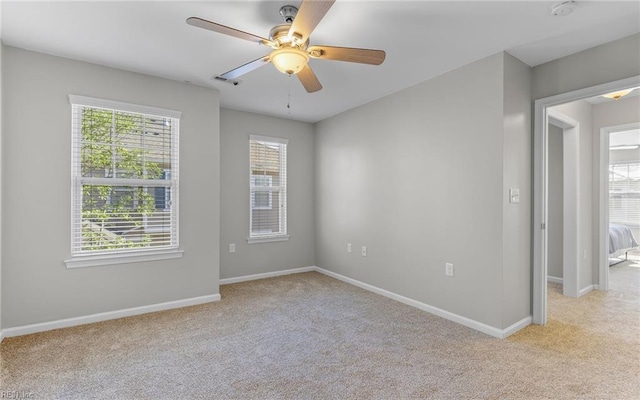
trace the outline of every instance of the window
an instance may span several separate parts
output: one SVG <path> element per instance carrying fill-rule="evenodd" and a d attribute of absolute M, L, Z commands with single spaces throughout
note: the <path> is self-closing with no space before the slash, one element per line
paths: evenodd
<path fill-rule="evenodd" d="M 626 225 L 630 227 L 636 227 L 640 226 L 640 162 L 631 163 L 611 164 L 609 167 L 609 218 L 611 223 L 616 223 Z"/>
<path fill-rule="evenodd" d="M 251 135 L 250 140 L 250 230 L 249 243 L 272 241 L 287 240 L 287 187 L 286 182 L 287 178 L 286 167 L 288 141 L 284 139 L 257 136 Z"/>
<path fill-rule="evenodd" d="M 176 257 L 167 255 L 178 250 L 178 158 L 179 112 L 85 97 L 70 95 L 72 111 L 72 260 L 66 261 L 69 267 L 107 264 L 136 261 L 136 256 L 143 260 Z"/>
<path fill-rule="evenodd" d="M 252 199 L 252 210 L 272 210 L 273 206 L 273 197 L 272 192 L 254 191 Z M 252 185 L 255 187 L 271 187 L 273 179 L 271 175 L 252 175 Z"/>

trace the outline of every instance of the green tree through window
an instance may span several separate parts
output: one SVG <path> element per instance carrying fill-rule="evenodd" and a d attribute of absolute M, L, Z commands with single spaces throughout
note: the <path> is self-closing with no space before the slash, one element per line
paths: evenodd
<path fill-rule="evenodd" d="M 168 178 L 177 176 L 172 172 L 177 154 L 172 147 L 175 119 L 94 107 L 74 105 L 76 122 L 75 143 L 75 193 L 77 206 L 82 208 L 74 210 L 80 218 L 74 222 L 74 247 L 77 253 L 111 252 L 124 249 L 176 246 L 177 241 L 173 234 L 175 221 L 174 215 L 176 208 L 171 206 L 175 181 Z M 168 199 L 159 203 L 158 198 Z"/>

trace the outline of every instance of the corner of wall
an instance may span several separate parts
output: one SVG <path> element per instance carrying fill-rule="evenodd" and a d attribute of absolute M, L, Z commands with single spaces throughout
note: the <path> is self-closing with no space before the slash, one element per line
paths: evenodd
<path fill-rule="evenodd" d="M 531 317 L 531 246 L 532 152 L 531 118 L 532 108 L 531 81 L 532 72 L 530 67 L 505 51 L 503 61 L 503 195 L 502 264 L 502 329 Z M 519 191 L 518 200 L 512 199 L 511 193 L 515 190 Z"/>
<path fill-rule="evenodd" d="M 11 47 L 2 47 L 2 115 L 3 139 L 1 153 L 5 173 L 19 167 L 23 174 L 7 174 L 1 177 L 2 208 L 12 211 L 1 215 L 1 229 L 12 234 L 3 236 L 2 255 L 2 327 L 6 336 L 16 327 L 180 300 L 218 293 L 219 223 L 219 120 L 218 116 L 219 94 L 216 90 L 160 78 Z M 70 107 L 67 97 L 70 91 L 107 99 L 182 111 L 180 153 L 188 155 L 180 161 L 180 170 L 183 174 L 180 185 L 180 238 L 185 257 L 151 263 L 143 262 L 128 266 L 73 269 L 64 268 L 63 260 L 70 255 L 70 212 L 68 187 L 71 158 L 64 156 L 71 147 L 70 122 Z M 44 238 L 38 252 L 31 251 L 28 242 L 29 231 L 20 227 L 39 225 L 39 232 Z M 54 212 L 30 215 L 42 191 L 52 194 L 47 204 Z M 30 185 L 22 177 L 46 169 L 57 171 L 38 185 Z M 24 117 L 30 112 L 39 114 L 41 118 Z M 28 147 L 30 163 L 23 162 Z M 62 135 L 46 135 L 50 131 L 62 132 Z M 11 134 L 19 131 L 29 132 L 25 135 Z"/>
<path fill-rule="evenodd" d="M 223 212 L 220 219 L 220 277 L 224 281 L 244 276 L 270 273 L 285 269 L 306 267 L 315 263 L 315 232 L 314 228 L 315 210 L 314 139 L 313 135 L 314 127 L 309 123 L 254 113 L 222 108 L 220 120 L 220 146 L 222 150 L 220 157 L 221 185 L 220 205 Z M 287 195 L 289 200 L 287 206 L 287 221 L 290 237 L 288 241 L 256 244 L 248 244 L 250 219 L 249 212 L 249 187 L 237 183 L 244 182 L 249 175 L 249 134 L 256 134 L 287 139 L 289 143 L 287 154 Z M 234 244 L 234 254 L 227 250 L 230 244 Z"/>

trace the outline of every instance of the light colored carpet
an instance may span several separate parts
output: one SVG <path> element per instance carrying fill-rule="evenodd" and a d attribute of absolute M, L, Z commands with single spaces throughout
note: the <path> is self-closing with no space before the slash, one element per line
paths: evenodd
<path fill-rule="evenodd" d="M 640 258 L 636 259 L 630 257 L 629 260 L 624 261 L 610 267 L 609 268 L 609 290 L 620 292 L 631 293 L 640 295 Z"/>
<path fill-rule="evenodd" d="M 1 367 L 0 389 L 32 393 L 34 398 L 87 399 L 398 399 L 421 398 L 446 399 L 639 399 L 640 390 L 640 297 L 616 292 L 593 292 L 580 299 L 563 298 L 557 285 L 549 285 L 550 321 L 546 327 L 531 326 L 507 339 L 500 340 L 317 273 L 313 272 L 223 286 L 221 302 L 7 339 L 0 346 Z"/>

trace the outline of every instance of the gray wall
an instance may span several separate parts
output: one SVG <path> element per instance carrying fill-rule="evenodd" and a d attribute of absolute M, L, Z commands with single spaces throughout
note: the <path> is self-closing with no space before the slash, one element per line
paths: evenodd
<path fill-rule="evenodd" d="M 3 95 L 12 101 L 4 103 L 3 184 L 2 290 L 3 328 L 7 328 L 218 293 L 219 261 L 219 93 L 214 90 L 13 48 L 5 46 L 3 56 Z M 63 260 L 70 258 L 70 191 L 71 109 L 67 97 L 69 93 L 178 110 L 183 112 L 181 122 L 180 243 L 185 255 L 182 259 L 88 268 L 66 269 Z"/>
<path fill-rule="evenodd" d="M 579 123 L 579 144 L 580 186 L 579 190 L 580 222 L 580 242 L 579 246 L 580 264 L 580 274 L 579 289 L 583 289 L 597 282 L 597 263 L 593 257 L 594 250 L 597 246 L 598 241 L 594 242 L 593 189 L 592 162 L 593 163 L 592 105 L 583 99 L 554 107 L 549 109 L 574 119 Z"/>
<path fill-rule="evenodd" d="M 504 53 L 503 114 L 503 164 L 502 168 L 503 180 L 503 226 L 502 230 L 503 242 L 502 248 L 503 254 L 503 306 L 502 327 L 506 328 L 531 314 L 531 202 L 532 196 L 531 167 L 532 163 L 531 110 L 531 68 L 508 53 Z M 518 188 L 520 192 L 520 200 L 518 204 L 509 203 L 509 188 Z"/>
<path fill-rule="evenodd" d="M 508 80 L 528 75 L 524 68 L 500 53 L 318 123 L 316 127 L 316 260 L 318 266 L 500 329 L 514 318 L 510 309 L 508 318 L 503 319 L 504 285 L 513 280 L 518 280 L 518 287 L 530 287 L 530 258 L 521 254 L 512 275 L 525 275 L 515 279 L 504 274 L 502 261 L 519 253 L 529 253 L 529 244 L 512 255 L 503 254 L 503 224 L 515 224 L 527 213 L 523 227 L 515 228 L 528 241 L 529 230 L 528 199 L 521 205 L 511 205 L 518 211 L 504 219 L 505 184 L 521 188 L 526 199 L 530 184 L 530 142 L 521 136 L 530 129 L 526 117 L 530 112 L 530 96 L 515 89 L 513 96 L 528 105 L 520 112 L 524 120 L 513 128 L 514 142 L 507 145 L 514 157 L 522 156 L 524 160 L 517 162 L 519 170 L 510 182 L 505 181 L 505 122 L 504 103 L 505 63 L 511 64 Z M 529 293 L 525 291 L 526 301 L 513 307 L 526 310 L 517 320 L 530 315 Z M 446 261 L 454 264 L 455 274 L 453 278 L 444 275 Z M 368 257 L 361 257 L 359 248 L 365 244 L 368 248 Z M 353 253 L 346 253 L 347 242 L 353 244 Z M 527 177 L 527 181 L 519 181 L 521 175 Z"/>
<path fill-rule="evenodd" d="M 548 268 L 547 275 L 552 277 L 563 278 L 563 130 L 553 125 L 549 124 L 548 129 L 548 256 Z"/>
<path fill-rule="evenodd" d="M 640 74 L 640 33 L 608 43 L 556 60 L 537 66 L 533 68 L 533 99 L 539 99 L 555 95 L 635 76 Z"/>
<path fill-rule="evenodd" d="M 314 128 L 311 124 L 227 109 L 221 109 L 220 119 L 221 169 L 221 197 L 220 202 L 222 210 L 220 232 L 220 275 L 221 279 L 315 265 L 315 254 L 314 209 L 315 205 L 313 136 Z M 246 244 L 249 233 L 249 134 L 253 134 L 290 139 L 287 148 L 288 224 L 289 241 L 257 244 Z M 236 243 L 236 253 L 229 253 L 229 243 Z"/>

